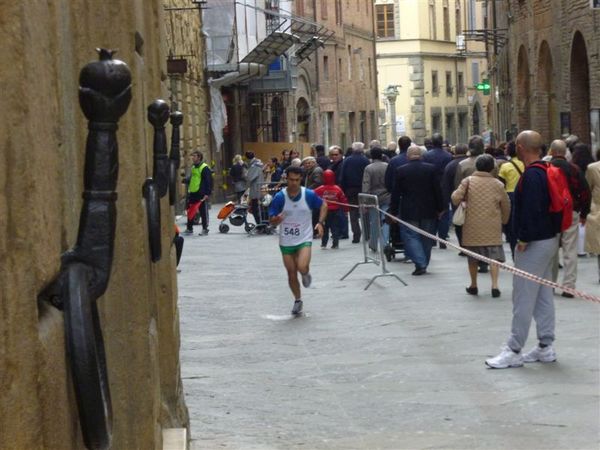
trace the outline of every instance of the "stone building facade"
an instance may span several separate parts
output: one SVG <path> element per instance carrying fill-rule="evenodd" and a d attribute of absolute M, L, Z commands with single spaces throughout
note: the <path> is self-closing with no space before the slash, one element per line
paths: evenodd
<path fill-rule="evenodd" d="M 467 17 L 471 14 L 471 2 L 462 0 L 420 1 L 388 0 L 376 0 L 377 52 L 377 65 L 380 94 L 381 121 L 384 125 L 381 130 L 382 139 L 393 140 L 402 135 L 407 135 L 422 144 L 425 137 L 437 132 L 442 134 L 450 143 L 466 142 L 469 134 L 483 132 L 486 127 L 484 110 L 485 99 L 467 83 L 473 82 L 485 72 L 485 67 L 477 64 L 474 77 L 469 59 L 466 55 L 457 52 L 456 39 L 468 25 Z"/>
<path fill-rule="evenodd" d="M 186 174 L 191 164 L 191 151 L 198 150 L 202 152 L 206 162 L 213 168 L 217 167 L 218 155 L 213 144 L 211 145 L 208 125 L 209 121 L 209 106 L 207 88 L 205 77 L 205 41 L 202 34 L 202 10 L 191 5 L 190 0 L 170 0 L 165 2 L 164 20 L 166 35 L 167 71 L 168 78 L 169 98 L 171 105 L 178 108 L 184 115 L 184 124 L 181 130 L 181 152 L 182 162 L 181 171 Z M 215 175 L 215 197 L 220 197 L 223 183 L 222 174 L 218 172 Z M 182 209 L 185 196 L 185 186 L 180 184 L 178 211 Z"/>
<path fill-rule="evenodd" d="M 162 449 L 162 429 L 188 426 L 179 368 L 179 328 L 174 250 L 171 244 L 173 233 L 173 211 L 166 196 L 161 201 L 162 260 L 151 263 L 145 203 L 142 198 L 142 183 L 152 172 L 152 130 L 146 118 L 148 105 L 154 98 L 168 98 L 163 5 L 163 1 L 115 0 L 110 2 L 76 1 L 37 2 L 35 6 L 14 2 L 3 3 L 0 54 L 3 64 L 0 86 L 3 98 L 0 156 L 0 449 L 84 449 L 68 356 L 65 350 L 64 313 L 37 296 L 59 274 L 62 254 L 76 243 L 82 204 L 83 174 L 87 124 L 78 103 L 78 73 L 85 64 L 98 58 L 95 47 L 119 49 L 116 57 L 128 63 L 132 73 L 132 101 L 126 114 L 120 119 L 117 135 L 120 147 L 115 248 L 108 289 L 98 301 L 104 338 L 113 416 L 113 449 Z"/>
<path fill-rule="evenodd" d="M 547 142 L 562 135 L 575 134 L 596 149 L 600 144 L 600 9 L 592 9 L 590 0 L 550 0 L 546 1 L 512 0 L 503 4 L 498 4 L 495 10 L 497 27 L 507 30 L 508 44 L 495 56 L 491 52 L 491 61 L 499 91 L 498 102 L 498 122 L 497 131 L 512 137 L 518 130 L 533 129 L 540 131 Z"/>

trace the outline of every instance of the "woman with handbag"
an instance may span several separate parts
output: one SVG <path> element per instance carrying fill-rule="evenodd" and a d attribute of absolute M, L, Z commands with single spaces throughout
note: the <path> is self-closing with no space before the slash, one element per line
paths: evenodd
<path fill-rule="evenodd" d="M 502 225 L 508 222 L 510 215 L 510 201 L 502 183 L 493 176 L 491 172 L 495 169 L 495 159 L 490 155 L 485 154 L 477 157 L 476 162 L 476 171 L 470 176 L 464 179 L 451 196 L 452 204 L 457 205 L 462 204 L 465 213 L 464 218 L 462 243 L 466 249 L 496 261 L 505 262 L 505 257 L 502 239 Z M 477 281 L 478 265 L 477 259 L 468 256 L 468 266 L 471 282 L 470 286 L 465 289 L 468 294 L 477 295 L 478 291 Z M 492 297 L 500 297 L 500 292 L 498 285 L 498 266 L 492 264 L 490 270 L 492 285 Z"/>

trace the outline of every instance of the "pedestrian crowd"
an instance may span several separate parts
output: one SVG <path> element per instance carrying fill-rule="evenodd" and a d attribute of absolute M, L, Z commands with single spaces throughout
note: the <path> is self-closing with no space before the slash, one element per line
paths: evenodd
<path fill-rule="evenodd" d="M 312 282 L 309 270 L 311 240 L 321 238 L 321 248 L 339 248 L 341 239 L 350 239 L 356 245 L 368 230 L 361 229 L 358 205 L 359 193 L 375 195 L 381 209 L 389 214 L 381 222 L 381 236 L 386 247 L 402 246 L 406 260 L 414 264 L 414 277 L 428 274 L 433 246 L 447 247 L 415 231 L 414 227 L 447 241 L 452 224 L 460 246 L 469 251 L 466 259 L 469 284 L 465 289 L 468 295 L 479 296 L 478 273 L 491 273 L 491 297 L 501 297 L 497 265 L 483 262 L 471 254 L 480 255 L 490 261 L 505 262 L 504 241 L 508 242 L 515 267 L 540 277 L 557 281 L 560 266 L 563 270 L 563 297 L 571 298 L 576 285 L 578 258 L 592 254 L 598 255 L 598 278 L 600 283 L 600 155 L 593 155 L 589 147 L 575 136 L 545 144 L 537 131 L 523 131 L 514 141 L 501 143 L 496 147 L 486 146 L 482 136 L 472 136 L 467 142 L 450 146 L 438 132 L 420 146 L 404 135 L 384 148 L 379 141 L 370 141 L 368 150 L 362 142 L 355 142 L 345 152 L 339 145 L 332 145 L 326 154 L 324 145 L 314 144 L 310 155 L 302 159 L 296 150 L 283 151 L 280 159 L 273 157 L 264 165 L 251 151 L 234 157 L 230 173 L 238 202 L 247 191 L 250 208 L 258 224 L 259 202 L 265 191 L 260 186 L 289 186 L 274 196 L 269 212 L 271 225 L 280 226 L 280 246 L 294 299 L 293 314 L 303 311 L 298 273 L 305 288 Z M 553 347 L 555 318 L 552 288 L 515 276 L 513 283 L 513 319 L 509 338 L 500 355 L 485 361 L 490 368 L 518 367 L 525 362 L 549 362 L 557 359 Z M 196 157 L 188 189 L 191 209 L 209 194 L 203 189 L 201 157 Z M 536 321 L 538 344 L 529 353 L 522 354 L 532 318 Z M 395 223 L 390 215 L 413 227 Z M 390 226 L 398 233 L 396 241 Z"/>

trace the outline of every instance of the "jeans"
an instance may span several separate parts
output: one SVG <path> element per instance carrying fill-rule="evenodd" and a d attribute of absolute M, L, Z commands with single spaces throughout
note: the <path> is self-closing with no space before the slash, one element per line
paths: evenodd
<path fill-rule="evenodd" d="M 342 210 L 338 209 L 339 210 L 332 210 L 328 211 L 328 214 L 325 222 L 323 235 L 321 241 L 321 246 L 326 247 L 329 239 L 329 233 L 331 232 L 334 247 L 335 245 L 337 247 L 341 232 L 340 224 L 343 216 L 345 214 Z"/>
<path fill-rule="evenodd" d="M 414 262 L 417 269 L 425 269 L 429 264 L 432 249 L 434 241 L 414 231 L 403 225 L 400 225 L 401 236 L 404 243 L 405 252 L 406 256 Z M 404 220 L 407 222 L 431 234 L 435 234 L 437 223 L 437 219 L 421 219 L 419 220 Z"/>
<path fill-rule="evenodd" d="M 379 220 L 381 225 L 380 232 L 376 236 L 378 240 L 380 235 L 384 246 L 389 244 L 390 234 L 390 228 L 389 224 L 385 220 L 385 216 L 382 212 L 380 214 L 376 209 L 372 208 L 369 211 L 369 238 L 370 238 L 372 231 L 370 231 L 375 229 L 377 221 L 377 215 L 379 214 Z M 387 211 L 389 204 L 383 204 L 378 207 L 383 211 Z"/>
<path fill-rule="evenodd" d="M 353 241 L 360 242 L 361 234 L 361 230 L 359 222 L 360 218 L 360 214 L 358 208 L 350 208 L 350 224 L 352 231 L 353 237 Z M 360 188 L 348 188 L 346 193 L 349 204 L 354 205 L 358 205 L 358 195 L 360 192 Z"/>
<path fill-rule="evenodd" d="M 437 230 L 437 236 L 443 239 L 447 240 L 449 236 L 450 222 L 450 216 L 448 208 L 442 215 L 438 221 Z"/>

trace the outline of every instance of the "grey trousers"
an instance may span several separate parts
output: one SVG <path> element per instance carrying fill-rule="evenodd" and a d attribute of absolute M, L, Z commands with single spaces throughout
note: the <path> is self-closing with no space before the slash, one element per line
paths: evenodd
<path fill-rule="evenodd" d="M 551 287 L 541 285 L 535 282 L 514 275 L 513 280 L 513 314 L 511 334 L 507 344 L 513 351 L 520 351 L 524 346 L 528 336 L 532 318 L 535 319 L 538 339 L 541 344 L 550 345 L 554 341 L 555 315 L 553 292 Z M 530 242 L 524 252 L 515 251 L 515 267 L 530 273 L 546 279 L 552 279 L 553 258 L 558 248 L 558 236 L 551 239 Z"/>

